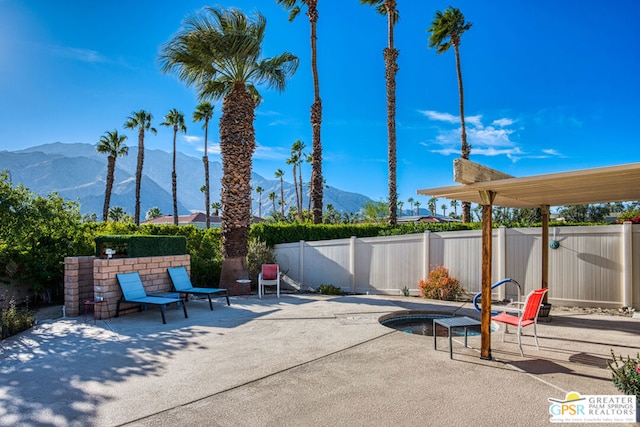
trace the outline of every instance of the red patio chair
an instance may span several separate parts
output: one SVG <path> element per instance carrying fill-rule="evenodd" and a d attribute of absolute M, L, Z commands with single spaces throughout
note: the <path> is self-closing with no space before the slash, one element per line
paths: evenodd
<path fill-rule="evenodd" d="M 523 304 L 523 308 L 518 308 L 506 306 L 505 311 L 494 316 L 492 316 L 492 320 L 499 322 L 504 324 L 503 334 L 502 339 L 503 341 L 509 325 L 517 326 L 517 331 L 518 343 L 521 356 L 523 356 L 523 353 L 521 341 L 522 329 L 533 324 L 534 336 L 537 349 L 539 349 L 536 327 L 539 313 L 543 298 L 548 290 L 547 288 L 534 290 L 528 294 Z M 518 314 L 511 314 L 516 311 Z"/>
<path fill-rule="evenodd" d="M 280 283 L 279 264 L 263 264 L 261 271 L 258 278 L 258 292 L 260 299 L 265 292 L 265 286 L 277 286 L 277 296 L 279 299 L 280 293 Z"/>

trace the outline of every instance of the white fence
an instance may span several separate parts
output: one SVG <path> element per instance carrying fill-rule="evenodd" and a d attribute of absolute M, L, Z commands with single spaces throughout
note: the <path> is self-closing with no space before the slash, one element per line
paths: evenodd
<path fill-rule="evenodd" d="M 325 241 L 278 244 L 275 248 L 278 263 L 289 279 L 304 289 L 315 288 L 322 284 L 332 284 L 347 292 L 402 295 L 403 288 L 407 287 L 412 295 L 419 295 L 418 283 L 436 266 L 445 266 L 453 277 L 459 279 L 466 291 L 472 294 L 479 292 L 481 287 L 481 231 L 436 232 L 388 237 L 355 238 Z M 551 227 L 549 241 L 559 241 L 558 249 L 549 249 L 549 300 L 554 304 L 610 307 L 640 306 L 640 225 L 627 223 L 619 225 L 586 227 Z M 493 231 L 492 282 L 509 277 L 521 283 L 524 293 L 541 286 L 542 228 L 509 229 L 502 227 Z M 517 298 L 517 287 L 508 284 L 495 289 L 494 298 Z"/>

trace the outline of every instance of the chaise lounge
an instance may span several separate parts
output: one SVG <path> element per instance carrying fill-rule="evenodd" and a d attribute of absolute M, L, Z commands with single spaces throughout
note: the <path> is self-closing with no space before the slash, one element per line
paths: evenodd
<path fill-rule="evenodd" d="M 182 298 L 149 296 L 145 292 L 143 284 L 137 272 L 125 273 L 117 274 L 117 279 L 123 294 L 122 298 L 117 303 L 115 318 L 119 316 L 121 302 L 140 305 L 140 312 L 145 305 L 157 305 L 160 307 L 163 324 L 166 324 L 165 309 L 166 305 L 172 303 L 181 304 L 183 308 L 185 318 L 188 318 L 186 306 Z"/>
<path fill-rule="evenodd" d="M 185 267 L 174 267 L 172 268 L 168 268 L 168 272 L 174 287 L 175 291 L 181 294 L 206 295 L 208 299 L 211 311 L 213 308 L 212 297 L 225 297 L 229 307 L 230 303 L 227 290 L 220 288 L 211 288 L 193 287 Z"/>

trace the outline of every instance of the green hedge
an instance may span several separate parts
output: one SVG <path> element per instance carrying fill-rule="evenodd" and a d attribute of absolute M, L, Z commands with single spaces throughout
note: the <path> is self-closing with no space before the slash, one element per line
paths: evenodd
<path fill-rule="evenodd" d="M 131 258 L 155 256 L 178 255 L 182 255 L 187 254 L 187 240 L 185 236 L 154 236 L 132 235 L 125 236 L 121 235 L 104 235 L 95 237 L 96 247 L 96 257 L 103 258 L 107 257 L 105 252 L 108 247 L 117 251 L 113 256 L 117 258 L 126 257 Z"/>

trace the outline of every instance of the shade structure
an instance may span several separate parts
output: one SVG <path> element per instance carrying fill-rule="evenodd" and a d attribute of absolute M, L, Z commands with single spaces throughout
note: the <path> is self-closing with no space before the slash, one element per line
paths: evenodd
<path fill-rule="evenodd" d="M 482 299 L 481 322 L 481 359 L 491 359 L 490 341 L 491 279 L 492 238 L 491 233 L 492 224 L 491 211 L 493 206 L 520 208 L 538 207 L 542 208 L 542 288 L 548 288 L 548 233 L 549 207 L 554 206 L 631 201 L 640 199 L 640 163 L 524 177 L 513 177 L 464 159 L 455 159 L 454 164 L 454 177 L 461 185 L 418 190 L 417 193 L 428 196 L 481 204 L 483 208 L 482 221 Z"/>
<path fill-rule="evenodd" d="M 482 204 L 481 191 L 491 191 L 495 193 L 493 204 L 497 206 L 518 208 L 539 207 L 543 205 L 558 206 L 640 200 L 640 163 L 623 165 L 524 177 L 515 177 L 450 186 L 417 190 L 418 194 L 434 197 Z"/>

